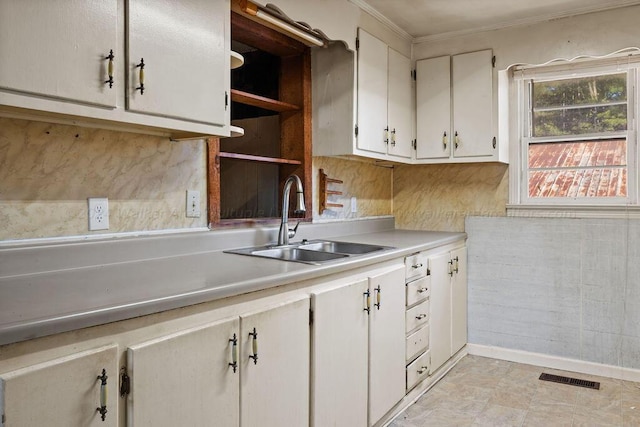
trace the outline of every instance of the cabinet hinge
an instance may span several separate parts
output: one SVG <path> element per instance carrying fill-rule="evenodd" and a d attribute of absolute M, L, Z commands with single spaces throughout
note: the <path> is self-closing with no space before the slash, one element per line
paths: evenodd
<path fill-rule="evenodd" d="M 417 139 L 414 139 L 411 144 L 413 149 L 416 150 L 417 150 Z"/>
<path fill-rule="evenodd" d="M 358 125 L 356 125 L 355 128 L 355 135 L 357 138 L 358 134 Z"/>
<path fill-rule="evenodd" d="M 427 267 L 426 274 L 428 276 L 432 275 L 431 274 L 431 270 L 428 268 Z"/>
<path fill-rule="evenodd" d="M 225 111 L 227 110 L 228 106 L 228 93 L 229 92 L 225 91 Z"/>
<path fill-rule="evenodd" d="M 495 68 L 496 60 L 496 56 L 494 56 L 496 55 L 492 56 L 492 67 Z"/>
<path fill-rule="evenodd" d="M 360 45 L 360 41 L 359 38 L 356 38 L 356 50 L 359 50 Z"/>
<path fill-rule="evenodd" d="M 414 68 L 414 70 L 412 70 L 411 74 L 414 81 L 417 79 L 417 72 Z"/>
<path fill-rule="evenodd" d="M 130 377 L 129 377 L 127 372 L 126 367 L 122 366 L 120 372 L 120 397 L 124 397 L 130 393 Z"/>
<path fill-rule="evenodd" d="M 312 309 L 309 309 L 309 325 L 313 325 L 314 319 L 314 313 Z"/>

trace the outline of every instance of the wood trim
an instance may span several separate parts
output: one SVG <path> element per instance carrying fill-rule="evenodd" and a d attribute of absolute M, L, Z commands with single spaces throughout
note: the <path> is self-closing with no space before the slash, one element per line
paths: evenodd
<path fill-rule="evenodd" d="M 207 203 L 207 214 L 209 227 L 220 222 L 220 204 L 221 199 L 220 192 L 220 163 L 218 155 L 220 148 L 220 142 L 219 138 L 207 138 L 207 192 L 208 196 Z"/>
<path fill-rule="evenodd" d="M 267 27 L 265 22 L 249 15 L 243 15 L 236 12 L 241 12 L 241 9 L 234 0 L 232 3 L 231 22 L 231 39 L 277 56 L 283 57 L 303 54 L 307 48 L 302 42 L 293 39 L 271 28 Z"/>
<path fill-rule="evenodd" d="M 278 112 L 295 111 L 300 109 L 300 106 L 288 103 L 253 94 L 235 89 L 231 89 L 231 98 L 232 102 L 237 102 L 243 104 Z"/>
<path fill-rule="evenodd" d="M 270 163 L 280 164 L 295 165 L 299 165 L 303 162 L 297 160 L 293 160 L 281 158 L 275 158 L 260 156 L 250 155 L 246 154 L 223 152 L 219 152 L 217 157 L 224 158 L 229 158 L 233 159 L 250 161 Z"/>

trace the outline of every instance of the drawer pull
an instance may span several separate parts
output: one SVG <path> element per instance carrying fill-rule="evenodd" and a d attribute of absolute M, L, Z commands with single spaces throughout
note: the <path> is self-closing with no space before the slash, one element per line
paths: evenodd
<path fill-rule="evenodd" d="M 423 293 L 428 291 L 428 288 L 420 288 L 416 291 L 419 293 Z"/>
<path fill-rule="evenodd" d="M 424 366 L 423 366 L 416 372 L 421 375 L 421 374 L 425 373 L 428 369 L 428 367 Z"/>
<path fill-rule="evenodd" d="M 412 268 L 417 269 L 423 267 L 423 264 L 421 263 L 417 264 L 412 265 Z"/>
<path fill-rule="evenodd" d="M 427 317 L 427 314 L 420 314 L 416 316 L 415 316 L 417 320 L 421 320 Z"/>
<path fill-rule="evenodd" d="M 378 287 L 373 290 L 377 292 L 376 295 L 376 303 L 374 303 L 374 307 L 375 305 L 379 311 L 380 310 L 381 294 L 381 289 L 380 284 Z"/>
<path fill-rule="evenodd" d="M 104 84 L 109 84 L 109 88 L 112 88 L 114 83 L 114 60 L 115 56 L 113 55 L 113 51 L 111 48 L 109 55 L 104 58 L 106 61 L 108 58 L 107 72 L 108 76 L 108 80 L 104 81 Z"/>
<path fill-rule="evenodd" d="M 362 294 L 366 297 L 365 300 L 365 306 L 364 311 L 366 311 L 368 315 L 370 312 L 370 305 L 371 301 L 370 292 L 368 289 L 367 291 Z"/>
<path fill-rule="evenodd" d="M 136 90 L 140 90 L 140 94 L 142 95 L 144 94 L 145 86 L 144 88 L 145 75 L 144 71 L 145 65 L 144 60 L 142 57 L 140 63 L 136 65 L 136 68 L 139 68 L 139 86 L 134 89 Z"/>

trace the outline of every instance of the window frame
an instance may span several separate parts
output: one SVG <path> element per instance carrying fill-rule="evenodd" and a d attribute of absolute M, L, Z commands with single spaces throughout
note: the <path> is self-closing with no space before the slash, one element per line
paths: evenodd
<path fill-rule="evenodd" d="M 516 96 L 511 99 L 516 102 L 516 115 L 517 127 L 511 128 L 518 133 L 512 140 L 517 143 L 512 161 L 512 168 L 510 174 L 510 208 L 545 208 L 561 210 L 565 208 L 569 210 L 581 207 L 605 208 L 639 206 L 638 190 L 639 186 L 637 126 L 639 105 L 638 87 L 640 82 L 640 55 L 604 59 L 581 59 L 558 65 L 524 66 L 514 67 L 511 76 Z M 626 137 L 627 143 L 627 197 L 529 197 L 529 143 L 612 139 Z M 627 73 L 627 130 L 613 133 L 574 135 L 555 137 L 532 137 L 531 123 L 532 119 L 531 90 L 531 82 L 539 82 L 604 75 Z"/>

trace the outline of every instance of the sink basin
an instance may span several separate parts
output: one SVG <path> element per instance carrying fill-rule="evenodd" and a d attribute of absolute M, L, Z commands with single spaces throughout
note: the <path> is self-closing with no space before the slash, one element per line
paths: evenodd
<path fill-rule="evenodd" d="M 288 261 L 294 261 L 312 263 L 324 262 L 347 257 L 348 255 L 339 253 L 321 252 L 293 247 L 285 247 L 283 248 L 275 248 L 251 251 L 249 254 L 255 256 L 273 258 Z"/>
<path fill-rule="evenodd" d="M 285 246 L 263 246 L 238 249 L 223 251 L 229 253 L 238 254 L 311 264 L 318 264 L 343 259 L 354 256 L 369 254 L 378 251 L 392 249 L 391 247 L 375 245 L 346 242 L 340 242 L 320 240 L 316 240 L 310 241 L 304 240 L 300 242 Z"/>
<path fill-rule="evenodd" d="M 323 252 L 353 255 L 359 255 L 389 249 L 389 247 L 374 245 L 348 242 L 326 241 L 312 241 L 308 242 L 303 242 L 298 248 L 300 249 Z"/>

